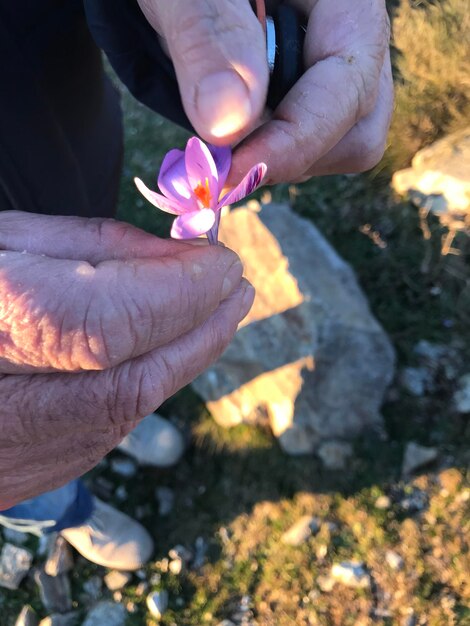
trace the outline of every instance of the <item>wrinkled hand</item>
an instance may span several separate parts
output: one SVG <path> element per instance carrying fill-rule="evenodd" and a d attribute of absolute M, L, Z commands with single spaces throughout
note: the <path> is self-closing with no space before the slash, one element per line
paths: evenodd
<path fill-rule="evenodd" d="M 187 115 L 202 138 L 215 144 L 232 143 L 244 139 L 235 151 L 230 183 L 234 183 L 255 163 L 263 161 L 268 165 L 267 183 L 305 180 L 315 175 L 358 172 L 370 169 L 379 161 L 383 153 L 393 105 L 393 92 L 389 48 L 389 23 L 384 0 L 290 0 L 292 4 L 308 19 L 304 56 L 306 71 L 266 122 L 260 124 L 266 96 L 268 73 L 263 31 L 247 0 L 137 0 L 149 21 L 165 40 L 176 71 L 183 102 Z"/>
<path fill-rule="evenodd" d="M 242 267 L 236 254 L 219 246 L 200 246 L 159 239 L 127 225 L 115 221 L 43 216 L 14 212 L 0 213 L 0 470 L 0 510 L 62 484 L 90 469 L 136 425 L 141 419 L 207 367 L 230 342 L 238 323 L 251 307 L 254 290 L 242 277 Z"/>

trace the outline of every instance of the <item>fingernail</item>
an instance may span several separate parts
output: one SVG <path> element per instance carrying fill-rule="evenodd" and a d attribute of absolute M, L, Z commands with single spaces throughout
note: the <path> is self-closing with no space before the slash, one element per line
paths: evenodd
<path fill-rule="evenodd" d="M 223 138 L 239 131 L 245 127 L 250 121 L 252 110 L 248 89 L 245 83 L 238 73 L 232 70 L 226 70 L 204 77 L 199 84 L 196 97 L 196 106 L 202 122 L 207 126 L 207 130 L 216 138 Z"/>
<path fill-rule="evenodd" d="M 235 287 L 239 285 L 241 279 L 243 274 L 243 265 L 238 259 L 230 268 L 224 278 L 222 288 L 221 295 L 222 299 L 226 298 L 234 291 Z"/>
<path fill-rule="evenodd" d="M 253 304 L 255 296 L 255 290 L 251 284 L 248 282 L 245 291 L 242 302 L 242 319 L 247 315 Z"/>

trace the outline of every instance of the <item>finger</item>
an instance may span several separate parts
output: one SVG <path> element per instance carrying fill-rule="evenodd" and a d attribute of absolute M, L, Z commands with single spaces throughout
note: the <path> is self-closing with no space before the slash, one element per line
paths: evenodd
<path fill-rule="evenodd" d="M 232 166 L 230 183 L 240 178 L 243 172 L 254 163 L 263 161 L 268 165 L 267 184 L 294 179 L 333 148 L 359 120 L 373 111 L 378 92 L 379 76 L 387 47 L 388 29 L 385 10 L 382 2 L 371 3 L 367 0 L 359 0 L 354 3 L 338 0 L 332 10 L 331 3 L 319 0 L 310 16 L 305 47 L 306 64 L 309 68 L 287 95 L 273 114 L 273 118 L 245 139 L 236 150 Z"/>
<path fill-rule="evenodd" d="M 165 347 L 106 372 L 92 372 L 79 375 L 64 374 L 25 376 L 8 376 L 0 378 L 0 396 L 5 399 L 0 412 L 0 447 L 2 454 L 0 465 L 0 509 L 4 509 L 35 495 L 56 488 L 81 475 L 93 467 L 135 426 L 137 421 L 149 413 L 205 369 L 221 354 L 231 340 L 239 322 L 244 318 L 253 303 L 254 289 L 244 280 L 240 286 L 203 325 Z"/>
<path fill-rule="evenodd" d="M 186 246 L 184 243 L 160 239 L 129 224 L 110 219 L 61 216 L 50 216 L 14 211 L 5 211 L 0 214 L 0 249 L 11 250 L 62 259 L 81 260 L 95 265 L 105 260 L 167 256 L 185 250 Z"/>
<path fill-rule="evenodd" d="M 222 301 L 238 287 L 243 273 L 241 262 L 233 252 L 220 246 L 203 247 L 188 245 L 184 251 L 170 257 L 105 262 L 93 267 L 87 263 L 53 259 L 14 252 L 3 252 L 0 261 L 0 322 L 4 339 L 0 347 L 0 371 L 4 373 L 96 370 L 107 369 L 167 343 L 198 326 L 214 312 Z"/>
<path fill-rule="evenodd" d="M 348 173 L 359 173 L 373 168 L 381 159 L 385 151 L 387 135 L 393 110 L 393 85 L 390 61 L 391 57 L 387 56 L 381 74 L 381 84 L 375 108 L 371 113 L 356 124 L 336 146 L 314 164 L 298 179 L 292 182 L 302 182 L 314 176 Z"/>
<path fill-rule="evenodd" d="M 248 127 L 253 124 L 262 111 L 266 96 L 268 80 L 268 72 L 263 31 L 250 5 L 248 0 L 197 0 L 190 2 L 183 0 L 138 0 L 141 7 L 150 23 L 164 36 L 176 73 L 184 108 L 196 131 L 206 140 L 219 145 L 231 143 Z"/>

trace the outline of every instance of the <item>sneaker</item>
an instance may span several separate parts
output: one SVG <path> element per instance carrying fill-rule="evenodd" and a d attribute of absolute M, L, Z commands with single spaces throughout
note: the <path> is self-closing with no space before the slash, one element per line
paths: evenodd
<path fill-rule="evenodd" d="M 61 534 L 80 554 L 93 563 L 109 568 L 128 571 L 133 571 L 142 567 L 150 558 L 154 548 L 152 539 L 146 530 L 137 522 L 128 516 L 96 498 L 93 499 L 95 507 L 91 517 L 84 525 L 63 530 Z"/>
<path fill-rule="evenodd" d="M 136 460 L 139 465 L 149 465 L 159 467 L 167 467 L 173 465 L 179 461 L 184 451 L 184 442 L 181 433 L 167 420 L 156 414 L 151 414 L 142 420 L 138 426 L 124 438 L 122 442 L 118 445 L 118 449 Z"/>

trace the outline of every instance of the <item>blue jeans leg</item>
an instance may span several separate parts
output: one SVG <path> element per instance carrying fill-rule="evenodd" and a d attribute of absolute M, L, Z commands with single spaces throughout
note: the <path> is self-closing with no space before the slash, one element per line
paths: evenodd
<path fill-rule="evenodd" d="M 40 535 L 56 532 L 68 528 L 83 525 L 93 512 L 93 497 L 80 480 L 74 480 L 59 488 L 23 502 L 5 511 L 0 511 L 0 525 L 20 531 Z"/>

